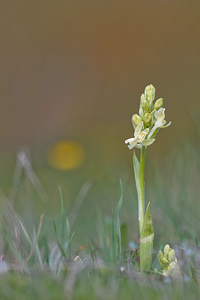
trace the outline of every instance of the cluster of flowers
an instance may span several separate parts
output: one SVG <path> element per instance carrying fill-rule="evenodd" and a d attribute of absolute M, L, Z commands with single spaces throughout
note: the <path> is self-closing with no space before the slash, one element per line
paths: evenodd
<path fill-rule="evenodd" d="M 155 98 L 155 87 L 151 84 L 146 87 L 144 92 L 141 96 L 140 101 L 139 115 L 135 113 L 132 117 L 133 126 L 135 130 L 134 133 L 134 137 L 129 139 L 125 140 L 125 143 L 128 144 L 128 148 L 131 149 L 135 147 L 140 149 L 144 146 L 149 146 L 155 141 L 155 137 L 159 129 L 167 127 L 172 123 L 170 121 L 166 126 L 165 113 L 165 108 L 163 108 L 163 100 L 164 99 L 160 98 L 154 102 Z"/>
<path fill-rule="evenodd" d="M 176 258 L 174 249 L 173 249 L 167 244 L 166 244 L 163 252 L 160 250 L 158 254 L 158 259 L 160 267 L 160 271 L 163 276 L 170 276 L 175 278 L 175 277 L 177 278 L 181 276 L 181 271 L 177 262 L 177 258 Z M 154 270 L 157 272 L 158 272 L 156 269 Z"/>

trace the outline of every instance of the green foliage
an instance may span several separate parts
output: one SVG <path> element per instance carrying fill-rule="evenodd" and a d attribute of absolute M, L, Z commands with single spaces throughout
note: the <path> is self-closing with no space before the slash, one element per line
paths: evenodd
<path fill-rule="evenodd" d="M 103 258 L 107 261 L 116 263 L 120 263 L 122 259 L 122 240 L 124 240 L 124 236 L 122 236 L 122 231 L 121 229 L 122 227 L 120 223 L 120 217 L 119 217 L 123 202 L 123 189 L 122 182 L 120 179 L 120 197 L 117 205 L 116 212 L 112 209 L 112 218 L 107 217 L 103 217 L 103 216 L 99 211 L 99 227 L 100 231 L 99 232 L 100 242 L 102 246 L 101 250 L 103 255 Z M 125 234 L 125 232 L 123 229 L 123 233 Z"/>
<path fill-rule="evenodd" d="M 140 171 L 140 164 L 138 159 L 135 153 L 135 150 L 133 153 L 133 164 L 134 170 L 135 180 L 136 186 L 138 197 L 138 199 L 141 198 L 140 182 L 140 173 L 139 175 Z M 139 217 L 140 212 L 139 209 L 139 205 L 138 208 L 138 218 L 140 221 L 141 217 Z M 139 226 L 142 227 L 142 225 Z"/>
<path fill-rule="evenodd" d="M 116 225 L 115 223 L 116 228 L 116 232 L 118 239 L 119 251 L 119 255 L 121 261 L 122 258 L 122 239 L 121 235 L 122 235 L 121 231 L 120 216 L 119 218 L 121 207 L 122 209 L 123 199 L 123 188 L 121 178 L 120 180 L 120 198 L 117 206 L 116 217 Z"/>
<path fill-rule="evenodd" d="M 92 299 L 110 300 L 139 299 L 145 300 L 166 299 L 183 299 L 188 300 L 199 299 L 200 295 L 200 286 L 191 282 L 186 284 L 176 283 L 167 284 L 162 282 L 156 283 L 156 280 L 149 280 L 149 278 L 138 278 L 135 280 L 122 277 L 120 280 L 118 274 L 112 275 L 109 273 L 96 272 L 83 269 L 76 276 L 73 280 L 71 288 L 65 285 L 69 283 L 70 276 L 72 276 L 71 271 L 67 274 L 60 274 L 57 278 L 46 273 L 37 274 L 37 276 L 31 275 L 12 273 L 6 274 L 1 277 L 0 286 L 0 298 L 6 300 L 12 299 L 19 300 L 40 300 L 47 299 L 51 300 L 58 299 L 72 299 L 76 300 L 81 299 L 85 300 Z"/>
<path fill-rule="evenodd" d="M 153 247 L 154 235 L 154 231 L 152 223 L 152 219 L 150 211 L 150 202 L 149 202 L 147 207 L 143 225 L 142 233 L 140 239 L 140 270 L 143 271 L 147 270 L 147 271 L 151 269 L 152 257 Z"/>
<path fill-rule="evenodd" d="M 60 199 L 61 207 L 59 217 L 49 227 L 46 219 L 42 213 L 38 221 L 24 220 L 14 209 L 8 214 L 7 210 L 0 212 L 7 217 L 5 222 L 1 219 L 1 252 L 4 256 L 0 256 L 0 299 L 30 300 L 35 299 L 109 299 L 113 300 L 130 299 L 200 299 L 200 289 L 199 232 L 199 214 L 197 209 L 198 189 L 198 179 L 200 175 L 199 150 L 191 145 L 182 146 L 162 161 L 162 169 L 154 163 L 151 167 L 151 174 L 148 178 L 147 185 L 148 198 L 155 209 L 151 211 L 155 227 L 155 234 L 154 249 L 150 237 L 154 235 L 149 203 L 145 213 L 140 243 L 140 249 L 136 246 L 130 249 L 127 243 L 137 235 L 137 231 L 131 228 L 136 228 L 129 205 L 133 206 L 132 201 L 132 185 L 123 180 L 123 186 L 120 180 L 120 194 L 110 216 L 106 216 L 98 211 L 99 223 L 97 227 L 97 235 L 89 238 L 86 246 L 78 241 L 80 249 L 74 246 L 75 235 L 70 216 L 66 211 L 64 198 L 60 188 Z M 152 271 L 145 273 L 138 272 L 136 265 L 137 254 L 140 250 L 141 270 L 149 269 L 151 264 L 152 249 L 155 257 L 159 251 L 169 239 L 175 251 L 176 259 L 173 260 L 175 252 L 165 250 L 160 258 L 162 265 L 159 273 Z M 175 276 L 166 278 L 162 272 L 166 266 L 163 258 L 167 258 L 167 267 L 172 263 L 181 264 L 178 268 L 180 276 L 178 282 Z M 121 223 L 120 219 L 124 219 L 121 205 L 126 212 L 125 219 L 126 223 Z M 136 170 L 139 170 L 139 159 L 135 157 Z M 127 239 L 127 225 L 131 229 Z M 153 258 L 153 269 L 158 266 Z M 136 176 L 139 183 L 139 171 Z M 87 232 L 89 237 L 91 232 Z M 127 220 L 131 217 L 131 221 Z"/>
<path fill-rule="evenodd" d="M 150 202 L 148 205 L 146 211 L 146 215 L 144 212 L 145 206 L 144 183 L 144 173 L 145 155 L 145 151 L 144 146 L 141 151 L 140 161 L 138 160 L 136 155 L 134 151 L 133 156 L 133 163 L 135 178 L 137 192 L 138 198 L 138 217 L 140 233 L 140 270 L 141 272 L 145 271 L 149 271 L 151 269 L 152 255 L 153 250 L 154 232 L 150 210 Z"/>
<path fill-rule="evenodd" d="M 12 240 L 9 235 L 5 229 L 3 229 L 3 235 L 5 239 L 8 244 L 9 247 L 14 255 L 15 259 L 17 260 L 19 264 L 22 264 L 23 260 L 21 254 L 16 248 Z"/>

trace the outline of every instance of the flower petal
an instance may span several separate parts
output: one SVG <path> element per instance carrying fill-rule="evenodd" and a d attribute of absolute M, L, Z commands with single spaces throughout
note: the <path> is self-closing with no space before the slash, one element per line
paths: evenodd
<path fill-rule="evenodd" d="M 148 146 L 152 144 L 155 140 L 156 139 L 146 139 L 140 144 L 143 146 Z"/>
<path fill-rule="evenodd" d="M 135 147 L 137 143 L 137 140 L 134 138 L 130 138 L 124 141 L 126 142 L 124 143 L 128 144 L 129 142 L 128 148 L 131 149 Z"/>
<path fill-rule="evenodd" d="M 135 138 L 141 131 L 143 126 L 143 121 L 139 123 L 136 128 L 134 134 Z"/>
<path fill-rule="evenodd" d="M 165 128 L 171 125 L 171 120 L 167 125 L 163 126 L 165 125 L 160 126 L 160 128 Z"/>
<path fill-rule="evenodd" d="M 125 139 L 125 144 L 131 143 L 132 142 L 136 140 L 135 138 L 130 138 L 126 140 Z"/>
<path fill-rule="evenodd" d="M 140 144 L 136 144 L 135 148 L 142 150 L 140 149 L 142 149 L 142 145 Z"/>
<path fill-rule="evenodd" d="M 156 119 L 160 121 L 165 119 L 165 108 L 161 108 L 155 112 L 154 115 Z"/>
<path fill-rule="evenodd" d="M 145 136 L 148 134 L 149 130 L 149 128 L 147 128 L 142 132 L 146 135 Z"/>

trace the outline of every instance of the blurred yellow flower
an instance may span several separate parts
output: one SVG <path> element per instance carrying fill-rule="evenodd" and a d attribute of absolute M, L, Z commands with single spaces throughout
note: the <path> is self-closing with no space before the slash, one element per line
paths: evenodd
<path fill-rule="evenodd" d="M 83 162 L 85 158 L 85 151 L 82 145 L 79 143 L 73 140 L 64 140 L 58 142 L 54 144 L 48 149 L 47 154 L 47 159 L 50 165 L 57 169 L 62 170 L 70 170 L 78 168 Z"/>

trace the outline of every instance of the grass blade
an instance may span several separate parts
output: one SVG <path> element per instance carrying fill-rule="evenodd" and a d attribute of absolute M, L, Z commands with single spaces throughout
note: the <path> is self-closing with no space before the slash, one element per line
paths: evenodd
<path fill-rule="evenodd" d="M 6 239 L 11 250 L 19 263 L 22 264 L 23 262 L 21 254 L 18 252 L 13 243 L 11 239 L 5 230 L 3 228 L 3 233 Z"/>
<path fill-rule="evenodd" d="M 44 255 L 45 261 L 47 264 L 48 266 L 49 264 L 49 250 L 46 237 L 47 236 L 43 235 L 44 249 Z"/>
<path fill-rule="evenodd" d="M 26 258 L 26 262 L 28 262 L 34 253 L 34 251 L 35 251 L 38 244 L 39 237 L 42 229 L 44 217 L 44 215 L 43 213 L 40 217 L 40 221 L 37 233 L 36 235 L 35 230 L 34 231 L 34 242 L 33 240 L 31 251 L 27 259 Z M 41 261 L 40 256 L 38 256 L 38 258 L 41 265 Z M 38 254 L 37 252 L 37 255 L 40 255 Z"/>
<path fill-rule="evenodd" d="M 114 218 L 114 210 L 112 210 L 112 216 L 111 231 L 111 241 L 112 257 L 112 261 L 115 262 L 116 258 L 116 242 L 115 233 Z"/>
<path fill-rule="evenodd" d="M 33 244 L 29 235 L 24 226 L 20 220 L 18 220 L 24 234 L 31 248 L 33 247 Z"/>
<path fill-rule="evenodd" d="M 34 250 L 35 252 L 41 268 L 42 270 L 43 268 L 42 255 L 41 254 L 38 243 L 38 239 L 35 231 L 35 229 L 33 233 L 34 241 Z"/>
<path fill-rule="evenodd" d="M 66 212 L 65 208 L 63 195 L 61 187 L 59 185 L 59 190 L 61 202 L 61 242 L 62 248 L 64 247 L 66 240 Z"/>
<path fill-rule="evenodd" d="M 119 216 L 120 212 L 123 202 L 123 188 L 121 178 L 120 180 L 120 198 L 117 206 L 116 219 L 116 231 L 118 239 L 119 247 L 119 256 L 121 261 L 122 255 L 122 250 L 121 233 L 120 217 Z"/>
<path fill-rule="evenodd" d="M 69 239 L 69 242 L 68 240 L 67 245 L 65 249 L 65 253 L 66 253 L 70 246 L 71 249 L 71 242 L 74 236 L 75 232 L 74 231 Z"/>
<path fill-rule="evenodd" d="M 105 260 L 105 261 L 109 261 L 110 259 L 110 250 L 107 244 L 107 231 L 105 219 L 100 211 L 98 211 L 99 227 L 99 234 L 101 241 L 102 250 L 103 256 Z"/>
<path fill-rule="evenodd" d="M 57 234 L 57 230 L 55 221 L 53 221 L 53 226 L 56 238 L 57 244 L 63 257 L 66 257 L 65 251 L 63 247 L 59 241 Z"/>
<path fill-rule="evenodd" d="M 71 259 L 71 241 L 72 237 L 71 234 L 71 230 L 69 220 L 67 216 L 66 221 L 66 229 L 67 233 L 68 245 L 67 244 L 68 251 L 68 255 L 70 261 Z"/>

